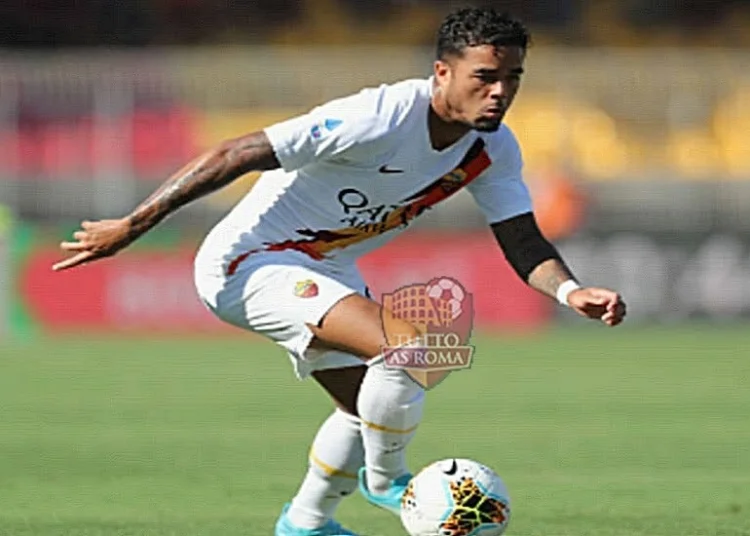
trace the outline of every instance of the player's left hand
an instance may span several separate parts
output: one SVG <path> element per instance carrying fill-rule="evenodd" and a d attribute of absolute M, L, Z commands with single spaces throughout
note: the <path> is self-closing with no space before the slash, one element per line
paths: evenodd
<path fill-rule="evenodd" d="M 601 288 L 589 287 L 575 290 L 568 295 L 568 303 L 572 309 L 581 315 L 588 318 L 602 321 L 606 325 L 611 327 L 616 326 L 622 322 L 627 312 L 627 308 L 625 303 L 617 292 L 607 289 Z"/>

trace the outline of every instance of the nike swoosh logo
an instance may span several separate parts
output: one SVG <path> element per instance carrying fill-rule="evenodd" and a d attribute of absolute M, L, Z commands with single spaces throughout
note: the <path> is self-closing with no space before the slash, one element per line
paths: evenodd
<path fill-rule="evenodd" d="M 379 172 L 385 174 L 403 173 L 405 171 L 398 169 L 388 168 L 388 166 L 384 165 L 379 168 Z"/>
<path fill-rule="evenodd" d="M 456 460 L 454 459 L 453 458 L 451 467 L 447 470 L 443 471 L 445 475 L 452 476 L 456 474 L 458 469 Z"/>

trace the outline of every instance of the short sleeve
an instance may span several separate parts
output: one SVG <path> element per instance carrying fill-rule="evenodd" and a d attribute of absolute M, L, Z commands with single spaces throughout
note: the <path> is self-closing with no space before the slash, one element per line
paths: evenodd
<path fill-rule="evenodd" d="M 387 126 L 379 115 L 378 104 L 371 92 L 362 92 L 351 96 L 332 101 L 314 109 L 308 113 L 270 126 L 264 130 L 283 169 L 288 172 L 298 169 L 317 161 L 343 157 L 355 147 L 368 144 L 382 136 L 387 130 Z"/>
<path fill-rule="evenodd" d="M 526 213 L 532 212 L 533 208 L 530 194 L 528 188 L 523 179 L 523 161 L 519 145 L 514 135 L 507 126 L 502 126 L 503 130 L 498 132 L 498 137 L 490 147 L 491 166 L 479 177 L 467 186 L 467 188 L 490 224 L 499 222 Z"/>

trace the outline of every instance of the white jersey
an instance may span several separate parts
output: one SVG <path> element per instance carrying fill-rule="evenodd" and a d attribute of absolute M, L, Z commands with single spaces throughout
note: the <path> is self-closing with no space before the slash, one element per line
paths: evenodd
<path fill-rule="evenodd" d="M 357 258 L 379 247 L 405 229 L 414 218 L 466 186 L 491 224 L 532 210 L 530 196 L 522 178 L 522 160 L 517 140 L 506 125 L 493 133 L 470 132 L 453 145 L 441 151 L 432 148 L 428 130 L 428 114 L 432 92 L 432 79 L 415 79 L 363 90 L 354 95 L 329 102 L 304 115 L 267 127 L 265 131 L 282 167 L 263 174 L 251 190 L 209 234 L 200 254 L 229 276 L 249 256 L 262 251 L 298 251 L 309 260 L 324 264 L 353 263 Z"/>

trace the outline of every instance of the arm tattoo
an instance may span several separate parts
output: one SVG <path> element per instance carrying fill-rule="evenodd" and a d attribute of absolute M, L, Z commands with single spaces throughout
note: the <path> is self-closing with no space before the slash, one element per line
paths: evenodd
<path fill-rule="evenodd" d="M 194 160 L 173 175 L 160 187 L 127 216 L 131 226 L 131 235 L 138 236 L 143 234 L 179 208 L 227 185 L 249 171 L 263 171 L 278 168 L 280 165 L 264 132 L 260 131 L 225 142 Z"/>
<path fill-rule="evenodd" d="M 528 283 L 531 287 L 548 296 L 555 298 L 559 285 L 569 279 L 575 279 L 568 267 L 563 262 L 558 259 L 549 259 L 538 265 L 531 273 L 529 277 Z"/>

